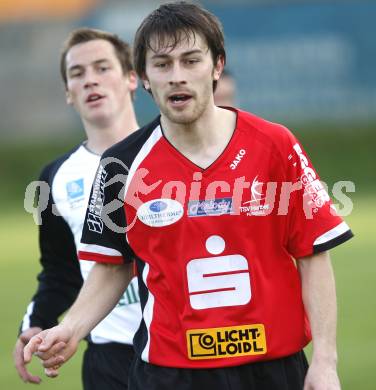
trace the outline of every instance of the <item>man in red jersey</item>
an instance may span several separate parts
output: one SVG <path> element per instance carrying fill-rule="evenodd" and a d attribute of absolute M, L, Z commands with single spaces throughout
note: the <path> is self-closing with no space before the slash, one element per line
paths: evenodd
<path fill-rule="evenodd" d="M 286 128 L 234 108 L 225 109 L 215 106 L 213 92 L 224 67 L 226 57 L 222 28 L 216 17 L 196 5 L 181 2 L 163 5 L 146 17 L 136 33 L 134 48 L 136 70 L 159 107 L 161 116 L 104 153 L 94 182 L 82 236 L 79 258 L 97 262 L 78 299 L 60 325 L 34 337 L 25 349 L 25 360 L 30 361 L 33 352 L 42 359 L 48 376 L 57 376 L 59 367 L 74 353 L 78 342 L 113 306 L 132 276 L 132 264 L 136 264 L 143 318 L 134 340 L 136 358 L 132 366 L 129 386 L 130 390 L 191 389 L 292 389 L 339 390 L 340 386 L 336 368 L 336 302 L 334 280 L 328 250 L 352 237 L 352 232 L 333 210 L 329 198 L 298 141 Z M 313 358 L 309 369 L 302 350 L 313 335 Z"/>

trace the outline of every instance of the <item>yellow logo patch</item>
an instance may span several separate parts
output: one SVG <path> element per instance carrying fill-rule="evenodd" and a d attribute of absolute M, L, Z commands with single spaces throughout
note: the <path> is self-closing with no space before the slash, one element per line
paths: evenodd
<path fill-rule="evenodd" d="M 188 330 L 186 333 L 189 359 L 193 360 L 200 359 L 209 359 L 235 357 L 249 355 L 254 355 L 265 354 L 267 351 L 265 333 L 265 329 L 263 324 L 254 324 L 231 327 L 200 329 Z"/>

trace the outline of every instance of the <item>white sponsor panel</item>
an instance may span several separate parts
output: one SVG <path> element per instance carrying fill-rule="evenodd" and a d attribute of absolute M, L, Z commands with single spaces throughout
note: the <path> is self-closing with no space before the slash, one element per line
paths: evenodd
<path fill-rule="evenodd" d="M 137 212 L 137 216 L 141 222 L 149 226 L 154 227 L 161 227 L 170 225 L 176 222 L 182 218 L 184 212 L 182 204 L 175 200 L 171 199 L 164 198 L 162 199 L 155 199 L 147 202 L 143 204 L 138 208 Z"/>

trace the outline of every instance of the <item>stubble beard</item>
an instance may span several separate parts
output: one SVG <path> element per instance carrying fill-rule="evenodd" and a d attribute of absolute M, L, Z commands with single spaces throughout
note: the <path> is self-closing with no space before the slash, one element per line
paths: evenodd
<path fill-rule="evenodd" d="M 209 103 L 209 93 L 205 90 L 201 99 L 197 99 L 197 94 L 191 103 L 193 103 L 194 106 L 180 112 L 178 112 L 166 106 L 163 108 L 161 107 L 160 109 L 164 116 L 171 122 L 180 125 L 188 126 L 194 123 L 202 116 L 206 109 Z"/>

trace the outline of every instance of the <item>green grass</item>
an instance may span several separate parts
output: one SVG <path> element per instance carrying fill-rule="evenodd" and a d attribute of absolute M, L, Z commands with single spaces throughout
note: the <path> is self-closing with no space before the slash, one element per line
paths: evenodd
<path fill-rule="evenodd" d="M 352 240 L 332 250 L 331 256 L 336 278 L 338 306 L 338 323 L 337 338 L 339 361 L 338 368 L 343 390 L 371 390 L 375 388 L 376 377 L 374 352 L 376 348 L 376 339 L 375 335 L 376 323 L 376 305 L 375 301 L 376 291 L 376 263 L 374 259 L 376 249 L 376 245 L 374 236 L 376 211 L 375 196 L 364 196 L 354 198 L 354 208 L 351 214 L 344 218 L 356 235 Z M 311 345 L 307 349 L 307 355 L 311 356 Z"/>
<path fill-rule="evenodd" d="M 339 247 L 333 251 L 332 257 L 337 279 L 337 289 L 339 309 L 338 337 L 339 365 L 339 370 L 345 390 L 357 389 L 362 390 L 374 389 L 376 380 L 375 360 L 376 340 L 375 334 L 376 326 L 376 268 L 375 255 L 376 251 L 375 236 L 375 221 L 376 213 L 375 196 L 354 201 L 354 211 L 346 220 L 352 228 L 356 236 L 350 242 Z"/>
<path fill-rule="evenodd" d="M 2 259 L 0 265 L 1 284 L 0 289 L 1 324 L 0 341 L 0 388 L 4 390 L 21 390 L 31 386 L 23 383 L 13 366 L 12 351 L 16 340 L 19 325 L 27 305 L 36 287 L 36 275 L 40 269 L 38 261 L 37 229 L 30 214 L 23 211 L 13 212 L 7 210 L 1 220 L 0 234 L 2 238 Z M 43 368 L 36 358 L 30 365 L 30 372 L 42 376 L 42 384 L 37 387 L 38 389 L 71 390 L 81 389 L 80 364 L 84 342 L 82 346 L 72 361 L 68 362 L 57 379 L 51 379 L 44 376 Z"/>
<path fill-rule="evenodd" d="M 356 235 L 354 239 L 332 251 L 332 259 L 336 274 L 339 309 L 338 342 L 339 358 L 339 369 L 343 390 L 370 390 L 375 388 L 376 376 L 374 351 L 376 350 L 375 324 L 376 320 L 375 300 L 376 292 L 375 232 L 376 206 L 374 196 L 355 197 L 353 213 L 346 218 Z M 0 389 L 23 390 L 26 385 L 19 379 L 13 366 L 11 354 L 16 338 L 19 323 L 28 302 L 36 286 L 35 276 L 39 270 L 37 240 L 37 230 L 30 215 L 21 210 L 17 212 L 10 210 L 3 212 L 0 233 L 2 240 L 2 260 L 0 264 L 1 286 L 0 296 L 1 312 L 0 353 Z M 59 378 L 53 380 L 44 377 L 42 368 L 36 360 L 31 365 L 31 371 L 43 375 L 43 383 L 37 389 L 65 389 L 73 390 L 81 388 L 80 379 L 81 348 L 78 354 L 62 368 Z"/>

